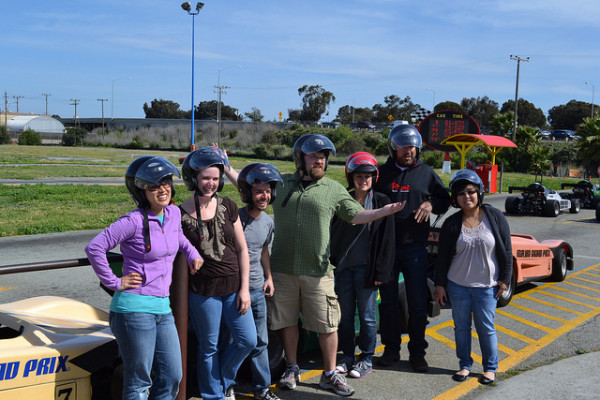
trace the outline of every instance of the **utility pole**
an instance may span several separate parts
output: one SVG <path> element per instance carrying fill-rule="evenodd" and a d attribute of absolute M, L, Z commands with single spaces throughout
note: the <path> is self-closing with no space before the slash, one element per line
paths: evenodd
<path fill-rule="evenodd" d="M 16 99 L 16 112 L 18 115 L 19 111 L 19 100 L 20 98 L 24 98 L 24 96 L 14 96 L 12 97 Z"/>
<path fill-rule="evenodd" d="M 513 131 L 512 138 L 514 143 L 516 140 L 517 121 L 518 101 L 519 74 L 520 68 L 520 62 L 523 61 L 529 62 L 529 57 L 523 58 L 518 57 L 520 56 L 514 55 L 516 56 L 510 55 L 510 59 L 512 60 L 516 60 L 517 62 L 516 86 L 515 103 L 514 118 Z"/>
<path fill-rule="evenodd" d="M 5 111 L 4 116 L 5 122 L 5 126 L 7 126 L 7 115 L 8 111 L 7 107 L 8 103 L 8 97 L 7 92 L 6 90 L 4 94 L 5 102 Z"/>
<path fill-rule="evenodd" d="M 45 96 L 45 103 L 46 105 L 45 110 L 45 115 L 48 115 L 48 96 L 51 96 L 51 94 L 42 93 L 42 96 Z"/>
<path fill-rule="evenodd" d="M 217 126 L 218 136 L 217 140 L 219 148 L 221 147 L 221 142 L 220 144 L 221 138 L 221 100 L 222 94 L 228 93 L 224 90 L 231 88 L 228 86 L 221 86 L 220 84 L 214 87 L 218 90 L 216 90 L 218 94 L 217 115 Z"/>
<path fill-rule="evenodd" d="M 77 127 L 77 105 L 79 104 L 80 100 L 81 99 L 69 99 L 74 103 L 70 103 L 70 105 L 74 105 L 75 114 L 74 117 L 74 123 L 76 129 Z"/>
<path fill-rule="evenodd" d="M 100 101 L 102 106 L 102 137 L 103 137 L 105 133 L 104 116 L 104 102 L 109 100 L 107 99 L 97 99 L 97 101 Z"/>

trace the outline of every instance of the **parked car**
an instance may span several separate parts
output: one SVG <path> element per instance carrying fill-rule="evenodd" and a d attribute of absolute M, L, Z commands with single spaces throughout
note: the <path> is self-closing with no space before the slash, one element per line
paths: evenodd
<path fill-rule="evenodd" d="M 374 123 L 367 121 L 358 121 L 356 125 L 358 129 L 360 129 L 375 130 L 376 126 Z"/>
<path fill-rule="evenodd" d="M 552 139 L 555 140 L 560 141 L 564 141 L 575 140 L 575 136 L 574 131 L 565 129 L 557 129 L 559 130 L 554 130 L 551 134 Z"/>
<path fill-rule="evenodd" d="M 579 213 L 580 209 L 580 204 L 579 199 L 575 198 L 571 199 L 564 199 L 555 191 L 544 187 L 540 182 L 536 182 L 526 187 L 512 186 L 508 186 L 509 193 L 513 193 L 513 191 L 522 191 L 521 197 L 514 196 L 507 197 L 505 201 L 505 209 L 507 214 L 534 215 L 541 215 L 553 217 L 557 217 L 561 211 L 567 210 L 571 213 Z"/>
<path fill-rule="evenodd" d="M 542 130 L 540 131 L 541 139 L 544 140 L 552 140 L 552 132 L 551 132 L 547 130 Z"/>

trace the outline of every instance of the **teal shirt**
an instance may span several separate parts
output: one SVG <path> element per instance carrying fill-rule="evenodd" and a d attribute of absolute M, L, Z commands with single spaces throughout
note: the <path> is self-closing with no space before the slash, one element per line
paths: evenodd
<path fill-rule="evenodd" d="M 284 187 L 277 185 L 277 197 L 273 204 L 275 225 L 275 234 L 272 248 L 271 261 L 271 268 L 273 272 L 287 273 L 294 275 L 324 276 L 335 268 L 329 263 L 330 247 L 330 228 L 333 217 L 337 216 L 348 223 L 364 208 L 354 200 L 343 186 L 337 182 L 326 177 L 312 183 L 305 188 L 301 184 L 297 185 L 299 174 L 283 174 Z M 294 190 L 285 208 L 282 203 L 290 190 Z"/>
<path fill-rule="evenodd" d="M 110 307 L 110 311 L 120 313 L 131 313 L 135 312 L 140 313 L 147 313 L 157 315 L 164 315 L 171 312 L 169 297 L 161 297 L 137 294 L 128 292 L 116 291 L 113 296 Z"/>

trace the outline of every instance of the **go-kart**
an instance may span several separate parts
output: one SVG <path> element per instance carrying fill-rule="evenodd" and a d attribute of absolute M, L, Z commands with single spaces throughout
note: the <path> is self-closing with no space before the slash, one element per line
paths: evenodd
<path fill-rule="evenodd" d="M 583 208 L 592 209 L 596 209 L 599 204 L 600 206 L 600 187 L 596 184 L 591 183 L 589 180 L 582 180 L 576 183 L 566 183 L 568 182 L 561 183 L 561 189 L 568 187 L 572 187 L 572 192 L 561 192 L 560 195 L 562 198 L 571 200 L 574 199 L 579 199 L 580 205 Z"/>
<path fill-rule="evenodd" d="M 556 191 L 546 188 L 540 182 L 536 182 L 527 186 L 508 186 L 509 193 L 516 191 L 522 191 L 521 197 L 515 196 L 507 197 L 505 201 L 505 209 L 507 214 L 512 215 L 540 215 L 552 217 L 557 217 L 561 211 L 568 211 L 571 213 L 579 213 L 580 209 L 580 202 L 578 198 L 569 199 L 561 197 Z"/>

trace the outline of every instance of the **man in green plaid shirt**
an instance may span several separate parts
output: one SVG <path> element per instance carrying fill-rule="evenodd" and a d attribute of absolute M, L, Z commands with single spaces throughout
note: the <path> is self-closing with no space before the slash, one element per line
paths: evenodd
<path fill-rule="evenodd" d="M 389 204 L 380 209 L 366 210 L 350 196 L 346 189 L 336 181 L 324 177 L 329 154 L 335 154 L 335 146 L 326 136 L 309 134 L 299 138 L 294 145 L 295 174 L 283 174 L 283 184 L 277 188 L 278 195 L 273 205 L 275 216 L 275 233 L 271 257 L 271 265 L 275 290 L 269 304 L 270 330 L 281 330 L 288 366 L 280 381 L 280 387 L 293 390 L 300 379 L 299 368 L 297 364 L 297 349 L 299 337 L 298 320 L 302 311 L 303 328 L 318 333 L 324 362 L 324 371 L 319 382 L 322 388 L 333 390 L 338 395 L 349 396 L 355 391 L 335 369 L 338 343 L 337 329 L 340 318 L 340 313 L 334 286 L 333 266 L 329 263 L 330 247 L 330 226 L 334 215 L 352 224 L 363 224 L 400 211 L 406 202 Z"/>

